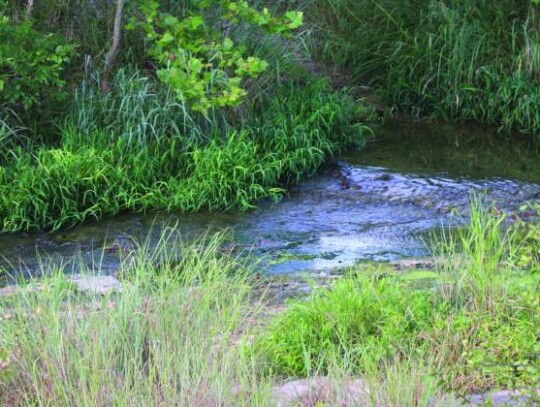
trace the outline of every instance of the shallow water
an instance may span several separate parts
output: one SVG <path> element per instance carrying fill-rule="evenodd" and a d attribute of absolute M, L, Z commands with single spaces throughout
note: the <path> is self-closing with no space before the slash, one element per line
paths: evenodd
<path fill-rule="evenodd" d="M 131 238 L 156 240 L 164 226 L 176 223 L 187 239 L 198 237 L 207 232 L 231 228 L 233 247 L 253 249 L 254 254 L 265 258 L 264 265 L 269 273 L 322 272 L 349 265 L 362 260 L 385 261 L 430 255 L 425 237 L 442 226 L 462 222 L 464 218 L 455 214 L 466 214 L 471 191 L 485 196 L 503 210 L 514 210 L 524 202 L 532 200 L 538 201 L 540 196 L 540 164 L 538 148 L 529 142 L 504 139 L 492 131 L 480 128 L 439 124 L 411 124 L 395 123 L 376 130 L 377 137 L 368 143 L 363 151 L 350 152 L 331 163 L 318 175 L 293 188 L 288 196 L 276 204 L 262 203 L 257 210 L 245 213 L 198 214 L 194 215 L 124 214 L 97 222 L 91 222 L 62 232 L 31 235 L 18 234 L 0 235 L 0 255 L 5 258 L 4 267 L 10 274 L 24 268 L 27 273 L 35 273 L 39 263 L 63 261 L 69 264 L 75 257 L 87 263 L 100 262 L 103 273 L 113 273 L 118 266 L 118 255 L 114 247 Z"/>

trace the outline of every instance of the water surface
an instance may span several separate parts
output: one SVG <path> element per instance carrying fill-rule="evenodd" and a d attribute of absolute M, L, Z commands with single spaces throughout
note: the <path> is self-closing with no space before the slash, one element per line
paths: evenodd
<path fill-rule="evenodd" d="M 482 195 L 504 210 L 514 210 L 526 201 L 538 201 L 540 196 L 540 164 L 538 147 L 529 141 L 503 137 L 492 131 L 476 127 L 439 124 L 411 124 L 395 123 L 376 130 L 377 137 L 370 141 L 362 151 L 352 151 L 331 163 L 317 175 L 292 188 L 289 195 L 277 204 L 264 203 L 251 212 L 185 215 L 165 214 L 123 214 L 56 233 L 0 235 L 0 255 L 5 258 L 4 267 L 10 274 L 23 268 L 29 273 L 35 272 L 40 262 L 81 260 L 88 263 L 100 262 L 103 273 L 112 273 L 118 268 L 118 253 L 113 248 L 132 238 L 156 240 L 162 228 L 172 223 L 177 225 L 188 240 L 208 232 L 230 228 L 233 234 L 231 247 L 252 249 L 255 256 L 264 256 L 266 270 L 270 273 L 323 272 L 364 260 L 385 261 L 430 255 L 425 239 L 429 232 L 446 225 L 462 222 L 464 218 L 455 214 L 466 214 L 471 192 Z"/>

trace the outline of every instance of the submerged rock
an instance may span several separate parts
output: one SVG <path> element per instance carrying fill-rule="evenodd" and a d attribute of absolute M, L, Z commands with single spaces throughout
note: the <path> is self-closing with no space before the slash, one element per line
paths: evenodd
<path fill-rule="evenodd" d="M 122 292 L 123 286 L 121 282 L 115 277 L 111 275 L 98 276 L 82 275 L 75 275 L 68 278 L 68 281 L 74 284 L 79 291 L 94 294 L 105 295 L 117 292 Z"/>
<path fill-rule="evenodd" d="M 362 379 L 353 379 L 341 381 L 324 377 L 316 377 L 318 378 L 300 379 L 287 382 L 279 386 L 275 386 L 272 390 L 272 405 L 279 407 L 314 405 L 345 405 L 349 406 L 362 405 L 369 401 L 369 390 L 366 382 Z"/>

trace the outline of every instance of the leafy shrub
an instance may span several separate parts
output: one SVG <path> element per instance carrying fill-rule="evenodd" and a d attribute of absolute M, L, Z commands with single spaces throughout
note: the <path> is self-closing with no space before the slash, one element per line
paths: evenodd
<path fill-rule="evenodd" d="M 205 113 L 213 107 L 236 106 L 242 101 L 247 92 L 241 86 L 243 78 L 256 77 L 266 69 L 268 63 L 255 56 L 245 56 L 244 47 L 235 45 L 231 37 L 224 33 L 228 31 L 214 27 L 243 23 L 261 28 L 270 33 L 284 33 L 297 28 L 302 24 L 302 13 L 293 11 L 289 11 L 279 18 L 272 15 L 266 7 L 259 11 L 244 0 L 211 0 L 195 2 L 195 6 L 187 9 L 183 16 L 177 16 L 160 10 L 159 2 L 152 0 L 146 0 L 141 3 L 142 23 L 133 18 L 130 28 L 139 27 L 145 32 L 150 54 L 159 64 L 157 75 L 161 81 L 171 87 L 180 100 L 191 105 L 193 110 Z"/>
<path fill-rule="evenodd" d="M 74 54 L 74 46 L 58 36 L 51 34 L 44 34 L 37 31 L 33 28 L 32 22 L 27 20 L 17 23 L 0 13 L 0 104 L 27 109 L 38 103 L 44 103 L 44 99 L 54 100 L 65 96 L 63 89 L 65 82 L 62 77 L 62 71 L 64 66 Z"/>

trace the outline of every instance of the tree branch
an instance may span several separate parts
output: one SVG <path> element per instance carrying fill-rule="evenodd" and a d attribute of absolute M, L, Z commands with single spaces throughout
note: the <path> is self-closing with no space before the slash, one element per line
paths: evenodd
<path fill-rule="evenodd" d="M 32 18 L 32 14 L 34 5 L 34 0 L 27 0 L 26 5 L 26 17 L 27 19 L 31 19 Z"/>
<path fill-rule="evenodd" d="M 109 79 L 110 72 L 116 61 L 117 56 L 120 49 L 122 30 L 123 9 L 124 9 L 125 0 L 116 0 L 116 9 L 114 22 L 113 35 L 112 43 L 110 48 L 105 57 L 104 69 L 101 82 L 101 88 L 104 93 L 110 92 Z"/>

